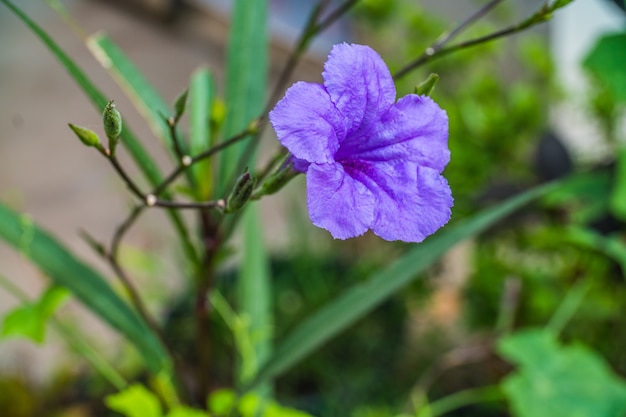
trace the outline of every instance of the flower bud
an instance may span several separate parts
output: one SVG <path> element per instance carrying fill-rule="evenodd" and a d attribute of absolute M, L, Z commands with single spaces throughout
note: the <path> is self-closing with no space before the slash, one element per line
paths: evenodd
<path fill-rule="evenodd" d="M 268 177 L 262 185 L 258 193 L 257 197 L 264 195 L 274 194 L 282 188 L 292 179 L 301 173 L 293 169 L 293 162 L 288 160 L 282 164 L 275 172 Z"/>
<path fill-rule="evenodd" d="M 185 111 L 188 94 L 188 90 L 186 90 L 178 96 L 174 103 L 174 112 L 175 110 L 174 121 L 177 123 L 182 116 Z"/>
<path fill-rule="evenodd" d="M 431 73 L 426 80 L 419 84 L 415 88 L 415 94 L 420 95 L 424 95 L 429 96 L 434 89 L 439 79 L 439 74 Z"/>
<path fill-rule="evenodd" d="M 237 179 L 237 181 L 232 192 L 228 197 L 226 203 L 226 212 L 234 212 L 243 207 L 250 198 L 256 186 L 256 178 L 253 178 L 247 170 Z"/>
<path fill-rule="evenodd" d="M 106 106 L 103 113 L 103 120 L 104 130 L 109 141 L 109 149 L 112 155 L 114 154 L 114 151 L 119 139 L 122 129 L 122 118 L 120 112 L 117 110 L 113 100 L 110 100 Z"/>
<path fill-rule="evenodd" d="M 68 123 L 68 125 L 71 129 L 81 141 L 85 146 L 92 147 L 101 148 L 100 141 L 98 135 L 93 131 L 87 128 Z"/>

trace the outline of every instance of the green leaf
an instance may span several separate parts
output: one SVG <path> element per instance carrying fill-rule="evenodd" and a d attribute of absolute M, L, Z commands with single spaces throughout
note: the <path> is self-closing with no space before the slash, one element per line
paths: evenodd
<path fill-rule="evenodd" d="M 236 0 L 234 5 L 232 22 L 227 49 L 226 80 L 226 96 L 227 112 L 223 130 L 224 137 L 228 138 L 245 129 L 254 118 L 260 115 L 263 110 L 265 93 L 267 82 L 267 43 L 266 14 L 267 0 Z M 223 195 L 230 181 L 234 180 L 235 176 L 240 174 L 239 166 L 240 159 L 246 150 L 247 142 L 243 141 L 230 147 L 220 154 L 218 193 Z M 244 162 L 244 166 L 253 166 L 253 157 L 249 154 L 249 160 Z"/>
<path fill-rule="evenodd" d="M 196 409 L 190 407 L 182 406 L 175 406 L 165 417 L 210 417 L 206 412 Z"/>
<path fill-rule="evenodd" d="M 0 238 L 6 241 L 28 258 L 57 285 L 67 288 L 88 308 L 93 311 L 96 315 L 126 336 L 128 340 L 134 344 L 141 353 L 149 368 L 155 373 L 164 368 L 168 370 L 169 360 L 162 345 L 149 328 L 111 288 L 101 275 L 78 259 L 50 235 L 33 223 L 30 217 L 17 213 L 0 203 Z M 58 295 L 52 294 L 44 297 L 40 303 L 42 311 L 49 312 L 58 300 Z"/>
<path fill-rule="evenodd" d="M 609 203 L 612 214 L 617 218 L 626 221 L 626 147 L 622 144 L 617 157 L 614 180 L 614 184 L 612 190 Z M 624 68 L 626 68 L 626 59 L 624 62 Z"/>
<path fill-rule="evenodd" d="M 4 318 L 0 335 L 2 339 L 22 337 L 31 340 L 36 343 L 41 344 L 45 339 L 45 328 L 46 322 L 41 316 L 35 305 L 29 304 L 24 304 L 7 313 Z"/>
<path fill-rule="evenodd" d="M 121 414 L 127 417 L 162 417 L 162 412 L 160 402 L 156 396 L 142 385 L 138 384 L 134 384 L 128 388 L 116 394 L 110 395 L 106 397 L 105 402 L 108 408 Z"/>
<path fill-rule="evenodd" d="M 620 33 L 603 37 L 597 42 L 595 46 L 583 61 L 583 67 L 592 73 L 608 90 L 612 92 L 614 98 L 618 101 L 626 103 L 626 71 L 623 70 L 626 66 L 626 33 Z"/>
<path fill-rule="evenodd" d="M 215 85 L 213 77 L 207 68 L 200 68 L 193 73 L 191 80 L 189 92 L 190 98 L 189 120 L 190 126 L 190 141 L 191 155 L 196 155 L 210 148 L 211 144 L 210 118 L 211 112 L 211 105 L 213 101 L 215 93 Z M 199 187 L 197 198 L 201 200 L 208 199 L 211 195 L 213 183 L 211 161 L 207 160 L 193 165 L 193 172 Z"/>
<path fill-rule="evenodd" d="M 76 82 L 90 99 L 100 113 L 103 112 L 109 100 L 95 85 L 80 68 L 59 46 L 47 33 L 9 0 L 0 0 L 4 4 L 33 31 L 61 63 Z M 130 129 L 126 126 L 121 133 L 121 140 L 144 176 L 151 185 L 155 186 L 162 181 L 162 176 L 154 160 L 146 151 Z M 181 240 L 186 253 L 189 259 L 196 260 L 198 259 L 181 216 L 175 210 L 166 210 Z"/>
<path fill-rule="evenodd" d="M 582 247 L 595 250 L 620 264 L 623 272 L 626 273 L 626 246 L 620 235 L 610 236 L 605 236 L 587 228 L 572 226 L 567 229 L 565 237 L 569 241 Z"/>
<path fill-rule="evenodd" d="M 591 350 L 581 345 L 575 345 L 566 347 L 560 346 L 552 333 L 541 330 L 526 330 L 512 335 L 500 340 L 498 349 L 501 354 L 519 367 L 517 371 L 504 380 L 503 389 L 510 401 L 517 417 L 535 417 L 539 416 L 562 417 L 623 417 L 626 412 L 626 383 L 614 375 L 604 360 Z"/>
<path fill-rule="evenodd" d="M 86 44 L 93 55 L 110 74 L 130 99 L 149 125 L 155 136 L 168 145 L 169 149 L 173 148 L 168 126 L 160 115 L 169 115 L 171 111 L 167 103 L 145 77 L 141 71 L 134 65 L 108 35 L 100 33 L 87 37 Z"/>
<path fill-rule="evenodd" d="M 244 241 L 243 258 L 238 286 L 240 307 L 239 312 L 248 324 L 247 328 L 254 350 L 254 361 L 243 361 L 240 368 L 239 377 L 239 383 L 249 383 L 259 370 L 259 364 L 266 362 L 271 354 L 272 329 L 273 323 L 271 312 L 271 283 L 268 257 L 263 244 L 263 238 L 257 206 L 255 205 L 247 208 L 244 213 L 242 221 L 246 238 Z"/>
<path fill-rule="evenodd" d="M 40 344 L 44 342 L 47 322 L 52 315 L 64 302 L 68 298 L 69 293 L 66 289 L 56 286 L 50 286 L 42 295 L 39 300 L 23 304 L 6 314 L 0 334 L 0 338 L 21 337 L 29 339 L 36 343 Z"/>
<path fill-rule="evenodd" d="M 263 111 L 265 93 L 267 82 L 267 59 L 266 0 L 236 0 L 233 11 L 233 16 L 227 52 L 226 93 L 227 114 L 223 129 L 225 137 L 229 137 L 245 129 L 253 119 Z M 238 282 L 239 313 L 249 321 L 250 338 L 253 342 L 257 363 L 265 361 L 271 349 L 271 331 L 272 325 L 270 305 L 270 294 L 269 263 L 263 244 L 257 205 L 250 205 L 243 214 L 244 236 L 243 262 Z M 254 154 L 245 142 L 240 142 L 220 153 L 220 174 L 217 180 L 218 196 L 226 193 L 228 187 L 240 173 L 240 160 L 243 155 L 248 156 L 245 165 L 254 166 Z M 256 364 L 242 363 L 238 375 L 240 383 L 247 381 L 258 371 Z"/>
<path fill-rule="evenodd" d="M 278 376 L 330 339 L 357 321 L 401 288 L 406 285 L 429 267 L 454 245 L 481 232 L 521 207 L 557 188 L 562 183 L 550 183 L 525 192 L 478 214 L 461 224 L 447 228 L 416 246 L 385 269 L 375 274 L 366 282 L 358 284 L 347 290 L 337 298 L 308 317 L 277 346 L 271 359 L 264 365 L 251 386 Z"/>

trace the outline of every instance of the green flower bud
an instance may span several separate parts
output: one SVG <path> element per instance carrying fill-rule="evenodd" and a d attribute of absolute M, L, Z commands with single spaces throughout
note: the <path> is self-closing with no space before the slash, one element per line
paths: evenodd
<path fill-rule="evenodd" d="M 112 155 L 114 151 L 119 139 L 122 129 L 122 118 L 120 112 L 117 110 L 113 100 L 110 100 L 106 106 L 103 113 L 103 120 L 104 130 L 106 134 L 109 141 L 109 149 Z"/>
<path fill-rule="evenodd" d="M 297 176 L 300 172 L 293 170 L 293 162 L 288 162 L 288 159 L 277 169 L 277 170 L 266 179 L 258 193 L 255 197 L 257 198 L 263 195 L 267 195 L 274 194 L 286 185 L 289 181 Z M 290 158 L 289 154 L 287 158 Z"/>
<path fill-rule="evenodd" d="M 100 141 L 98 135 L 93 131 L 87 128 L 68 123 L 68 125 L 71 129 L 81 141 L 85 146 L 92 147 L 101 148 Z"/>
<path fill-rule="evenodd" d="M 430 96 L 436 85 L 439 79 L 439 74 L 431 73 L 426 80 L 421 83 L 415 87 L 415 94 L 419 95 L 423 95 Z"/>
<path fill-rule="evenodd" d="M 188 94 L 188 90 L 186 90 L 182 93 L 181 93 L 175 101 L 174 106 L 175 113 L 174 118 L 176 124 L 182 116 L 185 111 Z"/>
<path fill-rule="evenodd" d="M 237 181 L 232 192 L 228 197 L 226 203 L 226 212 L 234 212 L 243 207 L 250 198 L 256 186 L 256 178 L 253 178 L 247 170 L 237 179 Z"/>

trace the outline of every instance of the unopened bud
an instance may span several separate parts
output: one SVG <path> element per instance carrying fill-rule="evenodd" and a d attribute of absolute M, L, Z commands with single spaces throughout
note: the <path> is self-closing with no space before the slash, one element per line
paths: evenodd
<path fill-rule="evenodd" d="M 174 124 L 177 123 L 184 113 L 185 112 L 188 93 L 188 90 L 186 90 L 178 96 L 174 103 L 174 109 L 175 113 L 174 118 Z"/>
<path fill-rule="evenodd" d="M 250 198 L 256 186 L 256 178 L 253 178 L 247 170 L 238 178 L 232 192 L 228 197 L 226 203 L 226 212 L 234 212 L 242 208 Z"/>
<path fill-rule="evenodd" d="M 300 173 L 293 169 L 293 163 L 288 160 L 280 166 L 275 172 L 268 177 L 262 185 L 259 191 L 258 196 L 273 194 L 280 190 L 282 188 L 292 179 Z"/>
<path fill-rule="evenodd" d="M 119 137 L 122 131 L 122 118 L 120 113 L 117 109 L 112 99 L 106 106 L 103 113 L 103 120 L 104 130 L 108 139 L 109 143 L 109 148 L 112 155 L 119 140 Z"/>
<path fill-rule="evenodd" d="M 419 84 L 415 88 L 415 94 L 420 95 L 424 95 L 429 96 L 434 89 L 439 79 L 439 74 L 431 73 L 426 80 Z"/>
<path fill-rule="evenodd" d="M 98 135 L 93 131 L 87 128 L 68 123 L 68 125 L 71 129 L 81 141 L 85 145 L 91 147 L 101 148 L 100 141 Z"/>

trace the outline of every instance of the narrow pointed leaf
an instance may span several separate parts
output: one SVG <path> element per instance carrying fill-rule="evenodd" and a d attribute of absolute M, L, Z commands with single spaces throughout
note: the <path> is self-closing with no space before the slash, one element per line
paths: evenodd
<path fill-rule="evenodd" d="M 0 203 L 0 239 L 4 240 L 32 261 L 55 284 L 69 289 L 78 300 L 99 317 L 124 335 L 140 351 L 148 366 L 155 373 L 170 363 L 162 345 L 146 324 L 112 289 L 102 276 L 93 269 L 78 259 L 54 238 L 32 222 L 28 216 L 19 214 Z"/>
<path fill-rule="evenodd" d="M 446 229 L 416 246 L 385 269 L 377 273 L 366 282 L 358 284 L 347 290 L 334 300 L 307 318 L 276 347 L 272 357 L 262 368 L 252 386 L 278 376 L 326 342 L 357 321 L 401 288 L 410 282 L 434 263 L 447 251 L 458 243 L 479 233 L 524 205 L 544 195 L 555 188 L 558 183 L 550 183 L 530 190 L 476 215 L 463 223 Z"/>
<path fill-rule="evenodd" d="M 208 149 L 211 145 L 210 116 L 211 103 L 213 102 L 215 91 L 215 85 L 213 77 L 207 68 L 200 68 L 193 73 L 190 83 L 189 94 L 189 109 L 190 137 L 190 143 L 191 155 L 196 155 Z M 198 198 L 202 200 L 210 197 L 212 190 L 211 160 L 207 160 L 194 165 L 193 171 L 198 187 Z"/>
<path fill-rule="evenodd" d="M 87 38 L 86 44 L 94 56 L 109 73 L 131 100 L 147 122 L 155 136 L 167 144 L 169 149 L 173 149 L 172 140 L 169 134 L 169 128 L 161 115 L 169 115 L 171 111 L 167 103 L 142 73 L 123 52 L 107 34 L 97 33 Z"/>
<path fill-rule="evenodd" d="M 235 0 L 227 52 L 226 97 L 227 112 L 223 132 L 225 138 L 231 137 L 246 128 L 252 120 L 262 112 L 267 81 L 267 63 L 266 0 Z M 257 363 L 265 361 L 271 351 L 271 336 L 270 289 L 269 264 L 263 243 L 257 205 L 250 205 L 243 216 L 244 238 L 243 262 L 238 282 L 239 306 L 239 313 L 250 320 L 250 338 L 253 342 Z M 241 174 L 239 166 L 243 155 L 248 159 L 244 163 L 248 166 L 254 166 L 255 154 L 247 141 L 242 141 L 220 153 L 219 174 L 217 181 L 217 190 L 219 195 L 227 195 L 236 177 Z M 239 383 L 248 382 L 256 373 L 258 369 L 245 369 L 246 363 L 239 371 Z M 266 385 L 263 390 L 267 392 L 270 387 Z"/>

